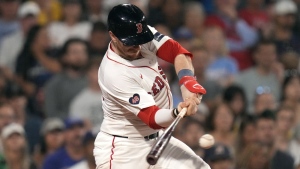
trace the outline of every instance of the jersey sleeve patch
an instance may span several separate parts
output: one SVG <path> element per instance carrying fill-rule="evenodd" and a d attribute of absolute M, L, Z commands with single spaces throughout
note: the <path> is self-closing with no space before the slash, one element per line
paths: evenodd
<path fill-rule="evenodd" d="M 161 40 L 165 35 L 162 34 L 158 32 L 157 31 L 154 35 L 154 39 L 158 42 L 162 41 Z"/>
<path fill-rule="evenodd" d="M 129 103 L 134 104 L 139 104 L 140 100 L 140 98 L 139 94 L 134 94 L 133 96 L 129 98 Z"/>

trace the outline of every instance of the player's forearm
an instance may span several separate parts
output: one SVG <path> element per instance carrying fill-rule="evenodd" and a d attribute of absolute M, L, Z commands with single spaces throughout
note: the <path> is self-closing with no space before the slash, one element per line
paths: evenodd
<path fill-rule="evenodd" d="M 173 114 L 173 108 L 172 110 L 170 109 L 161 109 L 157 111 L 155 115 L 155 122 L 160 126 L 164 128 L 168 127 L 173 121 L 175 118 Z"/>
<path fill-rule="evenodd" d="M 191 57 L 184 54 L 181 54 L 177 55 L 174 61 L 174 65 L 177 75 L 179 71 L 183 69 L 188 69 L 192 71 L 193 73 L 194 71 L 194 67 L 193 69 L 192 61 Z"/>
<path fill-rule="evenodd" d="M 167 127 L 171 124 L 175 117 L 173 114 L 173 109 L 160 109 L 156 106 L 155 105 L 143 109 L 139 112 L 137 116 L 146 124 L 151 128 L 155 129 L 159 129 Z"/>
<path fill-rule="evenodd" d="M 179 85 L 183 85 L 181 87 L 181 91 L 183 99 L 185 99 L 191 97 L 197 96 L 197 94 L 198 94 L 202 95 L 206 93 L 206 90 L 197 82 L 195 77 L 194 74 L 194 69 L 192 63 L 192 58 L 188 55 L 180 54 L 175 58 L 174 63 L 176 72 L 178 76 L 179 81 Z"/>

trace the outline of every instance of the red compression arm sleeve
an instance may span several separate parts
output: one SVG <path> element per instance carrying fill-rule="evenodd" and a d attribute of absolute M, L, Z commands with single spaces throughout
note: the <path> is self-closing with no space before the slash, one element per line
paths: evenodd
<path fill-rule="evenodd" d="M 170 39 L 167 41 L 158 49 L 157 54 L 158 57 L 170 63 L 174 64 L 175 57 L 180 54 L 184 54 L 189 56 L 192 57 L 192 54 L 180 45 L 179 43 L 172 39 Z"/>
<path fill-rule="evenodd" d="M 156 113 L 159 109 L 159 107 L 155 106 L 150 106 L 152 107 L 148 107 L 143 109 L 139 112 L 137 116 L 146 124 L 150 127 L 154 129 L 160 129 L 164 127 L 158 125 L 155 120 L 155 115 Z"/>

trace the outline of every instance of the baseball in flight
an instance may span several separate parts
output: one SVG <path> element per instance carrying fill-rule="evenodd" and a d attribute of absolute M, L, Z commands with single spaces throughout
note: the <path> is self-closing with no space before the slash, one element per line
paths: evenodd
<path fill-rule="evenodd" d="M 199 140 L 199 145 L 203 148 L 207 149 L 213 146 L 215 142 L 214 139 L 214 137 L 212 135 L 208 134 L 204 134 Z"/>

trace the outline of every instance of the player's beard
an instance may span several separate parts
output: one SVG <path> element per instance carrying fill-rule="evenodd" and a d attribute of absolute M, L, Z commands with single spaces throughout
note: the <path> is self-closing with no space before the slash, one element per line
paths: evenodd
<path fill-rule="evenodd" d="M 115 51 L 118 55 L 127 60 L 134 60 L 139 59 L 141 55 L 140 56 L 140 52 L 141 46 L 140 45 L 132 46 L 126 46 L 121 43 L 117 43 L 115 42 L 113 43 L 114 47 L 118 50 L 116 51 Z"/>
<path fill-rule="evenodd" d="M 130 60 L 134 60 L 139 58 L 140 54 L 140 45 L 136 45 L 138 46 L 134 46 L 128 47 L 130 48 L 125 51 L 127 53 L 125 53 L 127 58 Z"/>

